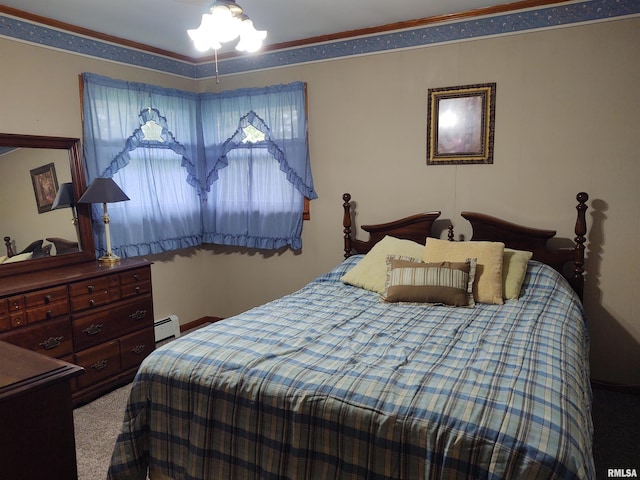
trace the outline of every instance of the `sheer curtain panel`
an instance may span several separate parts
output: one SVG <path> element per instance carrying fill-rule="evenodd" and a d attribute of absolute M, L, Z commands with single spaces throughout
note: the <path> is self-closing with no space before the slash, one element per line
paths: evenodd
<path fill-rule="evenodd" d="M 113 228 L 111 228 L 113 251 L 122 258 L 163 252 L 202 244 L 202 233 L 197 165 L 198 151 L 198 96 L 188 92 L 111 79 L 91 74 L 84 74 L 83 100 L 84 122 L 84 155 L 89 183 L 96 177 L 112 177 L 132 200 L 108 206 Z M 104 237 L 100 206 L 93 206 L 94 230 L 98 254 L 104 254 Z"/>
<path fill-rule="evenodd" d="M 306 113 L 306 92 L 304 83 L 296 83 L 260 88 L 243 89 L 215 94 L 203 94 L 201 100 L 203 135 L 207 173 L 204 186 L 207 192 L 207 201 L 203 205 L 204 240 L 212 243 L 270 249 L 288 246 L 296 250 L 301 248 L 302 218 L 305 196 L 311 199 L 317 198 L 310 169 Z"/>

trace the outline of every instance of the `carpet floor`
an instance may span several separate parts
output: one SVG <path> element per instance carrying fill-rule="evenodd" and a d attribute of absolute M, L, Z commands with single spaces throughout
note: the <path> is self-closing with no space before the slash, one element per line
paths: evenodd
<path fill-rule="evenodd" d="M 78 480 L 106 480 L 112 451 L 119 433 L 123 418 L 126 404 L 131 388 L 131 383 L 101 397 L 90 403 L 74 409 L 74 416 Z"/>

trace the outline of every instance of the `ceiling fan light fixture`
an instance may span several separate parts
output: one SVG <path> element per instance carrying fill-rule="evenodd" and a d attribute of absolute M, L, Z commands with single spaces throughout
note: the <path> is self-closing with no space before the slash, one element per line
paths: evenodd
<path fill-rule="evenodd" d="M 200 26 L 196 29 L 187 30 L 188 34 L 194 43 L 195 48 L 200 51 L 206 51 L 210 48 L 216 51 L 221 48 L 221 44 L 240 38 L 237 49 L 241 51 L 254 52 L 260 49 L 267 32 L 256 30 L 248 16 L 243 13 L 243 9 L 234 0 L 216 0 L 209 8 L 209 13 L 203 14 Z"/>
<path fill-rule="evenodd" d="M 234 0 L 217 0 L 208 8 L 212 14 L 215 9 L 220 9 L 225 8 L 229 10 L 234 16 L 239 16 L 243 14 L 243 8 L 237 4 Z"/>
<path fill-rule="evenodd" d="M 241 51 L 245 51 L 251 53 L 258 51 L 261 47 L 263 42 L 267 35 L 265 30 L 260 31 L 255 29 L 253 22 L 244 14 L 240 27 L 240 40 L 236 46 L 236 50 Z"/>

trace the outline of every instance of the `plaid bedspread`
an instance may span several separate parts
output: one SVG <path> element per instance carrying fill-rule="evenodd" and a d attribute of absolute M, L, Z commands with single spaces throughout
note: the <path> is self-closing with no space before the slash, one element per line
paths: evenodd
<path fill-rule="evenodd" d="M 115 446 L 109 472 L 109 479 L 145 479 L 148 467 L 176 480 L 233 479 L 441 479 L 445 478 L 562 479 L 594 478 L 587 333 L 581 305 L 561 276 L 542 264 L 530 262 L 521 299 L 500 305 L 478 305 L 472 309 L 409 304 L 384 304 L 376 294 L 341 283 L 338 278 L 359 259 L 357 255 L 293 294 L 186 335 L 156 350 L 145 360 L 134 381 L 121 432 Z"/>

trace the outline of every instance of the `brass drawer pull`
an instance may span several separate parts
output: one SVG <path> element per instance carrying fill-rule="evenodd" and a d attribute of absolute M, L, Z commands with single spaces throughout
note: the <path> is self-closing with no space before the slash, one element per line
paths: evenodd
<path fill-rule="evenodd" d="M 138 320 L 143 319 L 146 315 L 147 311 L 145 310 L 137 310 L 137 311 L 129 315 L 129 318 L 132 320 Z"/>
<path fill-rule="evenodd" d="M 93 285 L 88 285 L 87 288 L 88 289 L 88 293 L 93 293 L 95 288 L 95 286 Z"/>
<path fill-rule="evenodd" d="M 46 318 L 52 318 L 53 316 L 53 311 L 51 310 L 47 310 L 46 313 Z"/>
<path fill-rule="evenodd" d="M 63 336 L 58 336 L 60 337 L 52 337 L 38 344 L 42 347 L 46 350 L 50 350 L 60 346 L 64 338 Z"/>
<path fill-rule="evenodd" d="M 52 298 L 51 295 L 47 295 L 44 297 L 44 301 L 46 305 L 47 304 L 50 303 Z"/>
<path fill-rule="evenodd" d="M 91 368 L 94 370 L 98 371 L 104 369 L 107 365 L 109 360 L 103 359 L 91 365 Z"/>
<path fill-rule="evenodd" d="M 95 305 L 95 301 L 94 299 L 90 299 L 89 301 L 89 305 L 90 307 L 94 307 Z"/>
<path fill-rule="evenodd" d="M 87 328 L 82 330 L 86 335 L 92 336 L 100 333 L 102 329 L 103 325 L 104 324 L 93 324 L 88 327 Z"/>
<path fill-rule="evenodd" d="M 131 349 L 131 352 L 137 355 L 138 355 L 144 352 L 146 348 L 146 345 L 142 344 L 138 345 L 135 346 L 135 347 Z"/>

